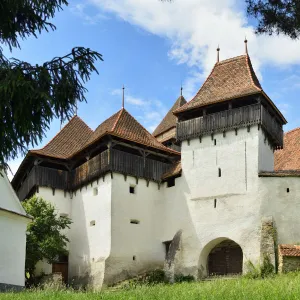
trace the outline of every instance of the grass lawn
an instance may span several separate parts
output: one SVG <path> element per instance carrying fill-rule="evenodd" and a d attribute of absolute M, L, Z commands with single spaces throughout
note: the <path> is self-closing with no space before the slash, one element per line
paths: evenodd
<path fill-rule="evenodd" d="M 278 299 L 282 300 L 295 299 L 300 299 L 300 273 L 292 273 L 285 275 L 279 275 L 273 278 L 263 279 L 249 279 L 243 278 L 228 280 L 220 279 L 213 281 L 208 281 L 192 283 L 186 283 L 170 285 L 165 285 L 161 284 L 152 286 L 144 286 L 135 288 L 128 290 L 124 290 L 112 291 L 108 290 L 96 293 L 88 292 L 75 292 L 70 290 L 60 291 L 27 291 L 20 293 L 12 293 L 0 294 L 0 300 L 21 300 L 68 299 L 74 300 L 97 299 L 109 300 L 112 299 L 128 300 L 141 299 L 141 300 L 156 299 L 162 300 L 167 299 L 219 299 L 268 299 L 273 300 Z"/>

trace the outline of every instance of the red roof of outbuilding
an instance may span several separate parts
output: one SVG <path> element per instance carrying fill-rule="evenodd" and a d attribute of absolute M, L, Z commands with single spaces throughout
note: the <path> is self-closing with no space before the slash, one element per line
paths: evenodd
<path fill-rule="evenodd" d="M 290 256 L 294 257 L 296 256 L 300 256 L 300 246 L 298 245 L 285 244 L 281 244 L 277 247 L 279 248 L 279 253 L 283 256 Z"/>

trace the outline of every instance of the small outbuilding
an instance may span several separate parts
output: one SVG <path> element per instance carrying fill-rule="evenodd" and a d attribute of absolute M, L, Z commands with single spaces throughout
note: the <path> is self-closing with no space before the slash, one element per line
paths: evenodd
<path fill-rule="evenodd" d="M 280 244 L 278 247 L 278 252 L 279 262 L 278 269 L 279 273 L 283 273 L 300 270 L 300 246 L 298 245 L 284 244 Z"/>
<path fill-rule="evenodd" d="M 24 286 L 25 282 L 25 263 L 26 241 L 26 232 L 27 224 L 31 221 L 31 217 L 27 215 L 13 189 L 3 169 L 0 169 L 0 249 L 0 291 L 14 290 L 15 291 L 21 290 Z"/>

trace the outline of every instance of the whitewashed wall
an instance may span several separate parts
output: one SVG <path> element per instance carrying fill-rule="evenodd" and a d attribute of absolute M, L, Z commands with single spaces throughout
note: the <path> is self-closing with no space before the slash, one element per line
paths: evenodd
<path fill-rule="evenodd" d="M 26 231 L 27 225 L 30 219 L 11 213 L 14 212 L 18 214 L 26 215 L 26 214 L 10 184 L 6 175 L 2 173 L 3 177 L 0 175 L 0 189 L 1 193 L 0 198 L 0 208 L 12 211 L 12 212 L 8 212 L 0 209 L 0 280 L 0 284 L 6 284 L 19 287 L 23 287 L 25 282 L 25 262 L 26 240 Z"/>
<path fill-rule="evenodd" d="M 211 249 L 226 238 L 233 240 L 241 246 L 244 256 L 244 263 L 248 260 L 255 262 L 259 260 L 260 250 L 261 203 L 258 194 L 258 170 L 270 167 L 273 158 L 265 160 L 264 156 L 273 155 L 272 151 L 267 149 L 263 141 L 263 132 L 253 125 L 249 133 L 246 129 L 239 129 L 237 136 L 233 130 L 226 133 L 225 138 L 222 134 L 215 134 L 213 139 L 209 136 L 202 137 L 201 144 L 199 139 L 194 139 L 189 142 L 182 142 L 182 163 L 183 173 L 181 178 L 176 179 L 176 186 L 169 188 L 165 187 L 165 219 L 170 221 L 165 223 L 167 233 L 165 238 L 170 237 L 179 229 L 183 228 L 182 242 L 181 267 L 182 273 L 191 274 L 197 277 L 199 269 L 199 276 L 207 275 L 207 257 Z M 219 167 L 221 171 L 221 177 L 219 177 Z M 214 199 L 216 199 L 216 209 L 214 205 Z"/>
<path fill-rule="evenodd" d="M 77 191 L 73 194 L 72 205 L 72 211 L 71 215 L 73 222 L 70 234 L 69 278 L 74 280 L 80 284 L 91 284 L 97 287 L 102 287 L 105 265 L 105 259 L 109 256 L 111 244 L 111 194 L 112 182 L 109 174 L 107 174 L 104 181 L 101 177 L 97 183 L 96 181 Z M 94 195 L 94 188 L 98 188 L 98 195 Z M 91 222 L 95 222 L 95 226 L 91 226 Z"/>
<path fill-rule="evenodd" d="M 118 174 L 114 174 L 112 182 L 112 236 L 111 253 L 106 263 L 105 278 L 105 282 L 108 284 L 136 275 L 137 273 L 163 266 L 165 255 L 165 250 L 161 236 L 157 234 L 157 226 L 164 230 L 164 222 L 162 222 L 161 213 L 158 208 L 160 202 L 164 200 L 162 191 L 158 189 L 158 184 L 153 182 L 149 182 L 149 187 L 144 179 L 139 179 L 137 184 L 135 178 L 128 175 L 126 181 L 123 175 Z M 136 189 L 134 194 L 129 193 L 130 185 Z M 138 220 L 140 224 L 131 224 L 130 220 Z"/>
<path fill-rule="evenodd" d="M 261 213 L 265 215 L 272 216 L 276 226 L 278 235 L 278 244 L 300 244 L 300 178 L 296 177 L 261 177 L 260 180 L 259 193 L 259 197 L 261 200 Z M 289 194 L 287 191 L 289 188 Z"/>

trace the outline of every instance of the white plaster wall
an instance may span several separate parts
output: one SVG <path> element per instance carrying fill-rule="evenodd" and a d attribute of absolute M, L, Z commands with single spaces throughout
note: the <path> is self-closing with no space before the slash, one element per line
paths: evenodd
<path fill-rule="evenodd" d="M 126 181 L 123 175 L 113 173 L 112 185 L 112 239 L 111 254 L 107 261 L 106 276 L 106 283 L 111 283 L 129 277 L 133 276 L 140 272 L 157 267 L 163 267 L 165 255 L 165 250 L 161 236 L 157 234 L 156 226 L 160 226 L 162 231 L 164 227 L 164 223 L 162 220 L 161 213 L 157 208 L 160 202 L 164 200 L 162 191 L 158 189 L 158 184 L 153 182 L 149 182 L 149 187 L 144 179 L 139 179 L 137 184 L 135 178 L 128 175 Z M 135 187 L 135 194 L 129 194 L 130 185 Z M 132 218 L 141 222 L 138 224 L 130 224 Z M 132 260 L 134 255 L 137 260 Z"/>
<path fill-rule="evenodd" d="M 261 202 L 261 213 L 265 215 L 272 216 L 276 226 L 278 235 L 278 244 L 298 244 L 300 240 L 300 178 L 294 177 L 260 177 L 259 195 Z M 289 193 L 287 193 L 287 188 L 289 188 Z"/>
<path fill-rule="evenodd" d="M 9 181 L 7 176 L 4 171 L 0 169 L 1 174 L 0 175 L 0 192 L 1 190 L 0 199 L 0 207 L 9 210 L 22 214 L 26 214 L 24 210 Z"/>
<path fill-rule="evenodd" d="M 263 130 L 259 136 L 259 156 L 258 171 L 274 171 L 274 152 L 271 146 L 271 145 L 266 137 Z"/>
<path fill-rule="evenodd" d="M 168 189 L 165 184 L 163 202 L 166 206 L 162 209 L 166 214 L 162 217 L 169 222 L 165 222 L 164 238 L 168 238 L 175 234 L 177 230 L 183 228 L 182 243 L 182 272 L 192 274 L 196 276 L 199 268 L 201 274 L 206 275 L 207 269 L 207 256 L 212 248 L 218 243 L 227 238 L 234 240 L 241 246 L 244 256 L 244 263 L 248 260 L 255 262 L 259 260 L 260 248 L 261 204 L 258 196 L 258 176 L 260 147 L 262 131 L 258 130 L 257 126 L 252 126 L 250 132 L 246 129 L 239 129 L 237 136 L 234 131 L 227 131 L 225 138 L 222 134 L 215 134 L 212 141 L 211 136 L 202 137 L 201 144 L 198 138 L 191 140 L 189 146 L 187 141 L 182 143 L 182 177 L 176 179 L 176 186 Z M 218 177 L 218 168 L 221 168 L 222 176 Z M 214 209 L 214 199 L 218 200 L 217 205 Z M 213 144 L 216 138 L 216 145 Z"/>
<path fill-rule="evenodd" d="M 20 286 L 24 286 L 25 280 L 25 262 L 26 240 L 26 232 L 27 224 L 29 220 L 23 217 L 4 212 L 0 210 L 0 239 L 1 243 L 0 248 L 0 283 L 10 284 Z"/>
<path fill-rule="evenodd" d="M 70 237 L 69 272 L 69 279 L 73 279 L 80 284 L 85 284 L 89 283 L 101 287 L 103 279 L 106 258 L 109 256 L 111 243 L 111 193 L 112 183 L 109 173 L 105 178 L 105 181 L 102 177 L 98 181 L 94 181 L 92 185 L 90 184 L 75 192 L 72 200 L 72 212 L 71 214 L 73 222 L 71 226 Z M 93 188 L 98 188 L 98 195 L 93 194 Z M 95 221 L 95 226 L 90 226 L 90 221 Z"/>

